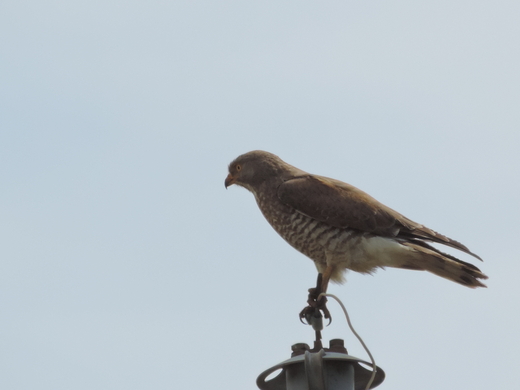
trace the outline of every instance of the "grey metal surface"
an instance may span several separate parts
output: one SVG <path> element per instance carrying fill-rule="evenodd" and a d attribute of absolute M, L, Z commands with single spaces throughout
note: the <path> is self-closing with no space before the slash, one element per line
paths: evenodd
<path fill-rule="evenodd" d="M 365 390 L 366 386 L 372 375 L 372 371 L 363 366 L 373 367 L 371 363 L 365 361 L 349 355 L 345 352 L 333 352 L 321 349 L 317 352 L 309 351 L 309 347 L 304 344 L 294 344 L 293 349 L 293 356 L 289 359 L 274 366 L 260 374 L 257 380 L 257 386 L 262 390 Z M 385 375 L 383 370 L 378 367 L 371 389 L 376 387 L 383 382 Z M 281 371 L 276 377 L 266 380 L 269 375 L 281 369 Z"/>
<path fill-rule="evenodd" d="M 305 351 L 304 358 L 304 367 L 307 381 L 308 389 L 311 390 L 327 390 L 325 382 L 325 377 L 323 357 L 325 352 L 322 348 L 320 351 L 316 352 Z"/>

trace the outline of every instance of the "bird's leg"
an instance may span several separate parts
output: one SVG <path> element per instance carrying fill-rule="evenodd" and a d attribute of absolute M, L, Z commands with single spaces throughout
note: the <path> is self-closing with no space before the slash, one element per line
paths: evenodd
<path fill-rule="evenodd" d="M 324 296 L 320 297 L 320 294 L 327 292 L 328 286 L 333 270 L 332 266 L 328 265 L 322 275 L 321 280 L 318 277 L 317 284 L 317 289 L 318 289 L 316 297 L 316 307 L 324 313 L 324 317 L 329 320 L 329 325 L 331 320 L 331 316 L 326 306 L 327 298 Z"/>
<path fill-rule="evenodd" d="M 323 316 L 331 322 L 331 316 L 326 306 L 327 300 L 325 296 L 319 297 L 321 293 L 326 293 L 329 281 L 333 271 L 332 266 L 327 266 L 324 272 L 318 274 L 317 283 L 316 287 L 309 289 L 309 293 L 307 303 L 309 305 L 300 312 L 300 319 L 301 321 L 304 317 L 308 324 L 312 324 L 317 318 L 321 318 L 321 312 L 323 312 Z"/>
<path fill-rule="evenodd" d="M 317 281 L 316 283 L 316 287 L 312 288 L 311 288 L 307 291 L 309 292 L 307 304 L 311 305 L 316 301 L 318 297 L 321 292 L 322 282 L 323 278 L 323 274 L 322 273 L 318 273 Z"/>
<path fill-rule="evenodd" d="M 321 292 L 319 293 L 326 293 L 328 288 L 328 285 L 334 269 L 333 267 L 329 265 L 325 270 L 322 277 L 321 286 Z M 321 297 L 324 298 L 326 297 Z"/>

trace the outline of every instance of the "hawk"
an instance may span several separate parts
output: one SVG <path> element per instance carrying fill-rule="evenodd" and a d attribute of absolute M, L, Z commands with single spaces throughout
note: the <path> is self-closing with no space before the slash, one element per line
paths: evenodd
<path fill-rule="evenodd" d="M 488 278 L 477 267 L 440 251 L 428 243 L 442 244 L 469 254 L 478 259 L 483 260 L 460 243 L 411 220 L 379 202 L 366 193 L 351 185 L 331 178 L 310 174 L 287 163 L 274 154 L 257 150 L 241 155 L 229 164 L 229 173 L 225 181 L 225 187 L 236 184 L 252 192 L 263 215 L 278 234 L 294 248 L 313 260 L 321 277 L 315 293 L 326 292 L 330 280 L 340 283 L 344 281 L 344 272 L 348 270 L 369 274 L 380 268 L 390 267 L 413 270 L 424 270 L 470 288 L 486 287 L 480 280 Z"/>

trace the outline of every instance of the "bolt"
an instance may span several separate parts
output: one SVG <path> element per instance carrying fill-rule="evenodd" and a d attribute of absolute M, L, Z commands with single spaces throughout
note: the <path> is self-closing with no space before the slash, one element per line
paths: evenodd
<path fill-rule="evenodd" d="M 344 346 L 344 340 L 342 339 L 331 339 L 329 345 L 330 345 L 329 350 L 333 352 L 347 353 L 347 351 L 345 347 Z"/>
<path fill-rule="evenodd" d="M 292 352 L 291 357 L 297 356 L 306 353 L 304 352 L 310 349 L 310 348 L 308 344 L 304 343 L 298 343 L 291 346 L 291 348 Z"/>

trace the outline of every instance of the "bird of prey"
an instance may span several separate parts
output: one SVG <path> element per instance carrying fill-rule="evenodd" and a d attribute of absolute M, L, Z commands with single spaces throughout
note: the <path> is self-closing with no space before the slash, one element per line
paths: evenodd
<path fill-rule="evenodd" d="M 329 280 L 340 283 L 344 281 L 344 272 L 348 269 L 362 273 L 371 273 L 378 268 L 392 267 L 413 270 L 424 270 L 471 288 L 486 287 L 480 280 L 488 278 L 476 266 L 460 260 L 453 256 L 442 252 L 428 243 L 442 244 L 462 251 L 482 260 L 462 244 L 411 220 L 381 203 L 352 185 L 333 179 L 308 173 L 284 162 L 277 156 L 268 152 L 258 150 L 241 155 L 229 164 L 229 173 L 225 181 L 226 188 L 234 184 L 241 186 L 252 192 L 263 215 L 280 236 L 296 249 L 313 260 L 321 277 L 315 293 L 327 292 Z"/>

